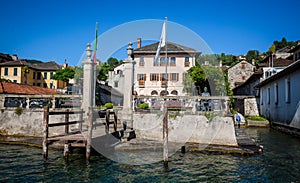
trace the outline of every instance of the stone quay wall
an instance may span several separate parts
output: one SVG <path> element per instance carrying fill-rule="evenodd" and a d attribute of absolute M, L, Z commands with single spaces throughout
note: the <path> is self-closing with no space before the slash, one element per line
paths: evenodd
<path fill-rule="evenodd" d="M 6 110 L 1 110 L 0 115 L 0 135 L 10 135 L 25 136 L 29 136 L 42 137 L 43 135 L 43 109 L 23 109 L 23 113 L 19 115 L 15 113 L 15 109 L 4 109 Z M 60 122 L 64 122 L 66 116 L 62 115 L 51 115 L 48 120 L 52 123 Z M 64 133 L 64 127 L 53 127 L 49 128 L 49 135 L 56 135 Z M 79 114 L 73 114 L 69 115 L 69 121 L 74 121 L 79 120 Z M 77 126 L 74 125 L 70 125 L 70 131 Z"/>
<path fill-rule="evenodd" d="M 187 142 L 205 144 L 223 145 L 232 146 L 237 146 L 233 119 L 230 117 L 224 117 L 216 116 L 209 120 L 203 115 L 183 115 L 185 116 L 168 117 L 168 130 L 169 141 L 172 142 L 183 143 Z M 133 117 L 133 126 L 136 132 L 137 137 L 148 140 L 162 141 L 163 133 L 163 115 L 152 113 L 147 114 L 141 113 L 142 114 L 135 113 Z"/>

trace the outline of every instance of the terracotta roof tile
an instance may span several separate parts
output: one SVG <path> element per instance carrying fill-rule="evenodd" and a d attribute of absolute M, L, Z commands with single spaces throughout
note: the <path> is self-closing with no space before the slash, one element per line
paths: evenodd
<path fill-rule="evenodd" d="M 54 94 L 58 94 L 58 92 L 56 90 L 52 89 L 35 86 L 28 85 L 22 84 L 13 83 L 9 82 L 2 82 L 1 80 L 0 85 L 0 94 L 25 94 L 29 95 L 42 94 L 49 95 Z"/>

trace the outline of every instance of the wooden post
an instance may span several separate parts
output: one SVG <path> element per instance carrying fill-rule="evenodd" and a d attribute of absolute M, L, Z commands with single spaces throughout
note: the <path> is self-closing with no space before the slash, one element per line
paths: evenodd
<path fill-rule="evenodd" d="M 67 160 L 69 156 L 70 152 L 70 144 L 69 143 L 65 143 L 64 146 L 64 158 Z"/>
<path fill-rule="evenodd" d="M 89 107 L 88 112 L 88 130 L 87 137 L 86 152 L 86 159 L 88 160 L 90 159 L 91 145 L 92 134 L 93 118 L 93 108 L 91 107 Z"/>
<path fill-rule="evenodd" d="M 44 108 L 44 113 L 43 128 L 43 144 L 42 142 L 43 148 L 43 156 L 45 160 L 48 158 L 48 140 L 47 142 L 48 135 L 48 131 L 49 115 L 49 108 L 50 107 L 46 106 Z"/>
<path fill-rule="evenodd" d="M 68 123 L 69 121 L 69 109 L 66 110 L 67 113 L 65 115 L 65 123 Z M 69 132 L 69 124 L 65 124 L 65 133 L 68 134 Z"/>
<path fill-rule="evenodd" d="M 114 131 L 117 132 L 117 116 L 116 112 L 113 112 L 114 116 Z"/>
<path fill-rule="evenodd" d="M 163 156 L 164 166 L 167 170 L 168 168 L 168 110 L 166 104 L 166 100 L 164 106 L 164 110 L 163 127 Z"/>
<path fill-rule="evenodd" d="M 82 131 L 82 125 L 83 121 L 82 123 L 83 117 L 83 109 L 81 109 L 81 113 L 79 115 L 79 122 L 80 120 L 79 126 L 79 130 Z"/>

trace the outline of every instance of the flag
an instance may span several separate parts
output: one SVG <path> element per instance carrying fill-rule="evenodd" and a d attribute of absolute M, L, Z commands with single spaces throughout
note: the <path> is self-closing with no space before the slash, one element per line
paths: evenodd
<path fill-rule="evenodd" d="M 96 60 L 96 54 L 98 47 L 98 22 L 96 22 L 96 30 L 95 35 L 96 33 L 96 38 L 94 44 L 94 50 L 93 59 L 92 59 L 94 63 Z"/>
<path fill-rule="evenodd" d="M 160 53 L 161 48 L 165 46 L 166 42 L 166 27 L 165 29 L 166 20 L 163 24 L 162 31 L 159 44 L 158 45 L 158 46 L 154 60 L 154 63 L 158 63 L 158 60 Z"/>

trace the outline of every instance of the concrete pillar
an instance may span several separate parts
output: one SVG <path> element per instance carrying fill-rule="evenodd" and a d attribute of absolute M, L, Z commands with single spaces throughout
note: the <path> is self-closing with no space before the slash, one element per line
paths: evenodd
<path fill-rule="evenodd" d="M 126 121 L 126 122 L 130 129 L 133 129 L 133 122 L 132 118 L 133 110 L 133 91 L 134 85 L 133 87 L 134 77 L 134 68 L 135 62 L 132 57 L 133 57 L 133 50 L 131 41 L 128 45 L 127 52 L 128 52 L 128 56 L 123 63 L 124 63 L 124 85 L 123 92 L 124 90 L 123 101 L 123 107 L 122 111 L 118 112 L 118 116 L 120 117 L 122 122 Z"/>
<path fill-rule="evenodd" d="M 83 91 L 82 108 L 86 113 L 88 112 L 88 108 L 90 107 L 94 107 L 94 102 L 95 98 L 94 93 L 94 88 L 95 78 L 94 73 L 95 62 L 92 62 L 91 57 L 92 52 L 90 43 L 89 45 L 88 43 L 87 46 L 86 52 L 87 58 L 83 63 Z"/>

